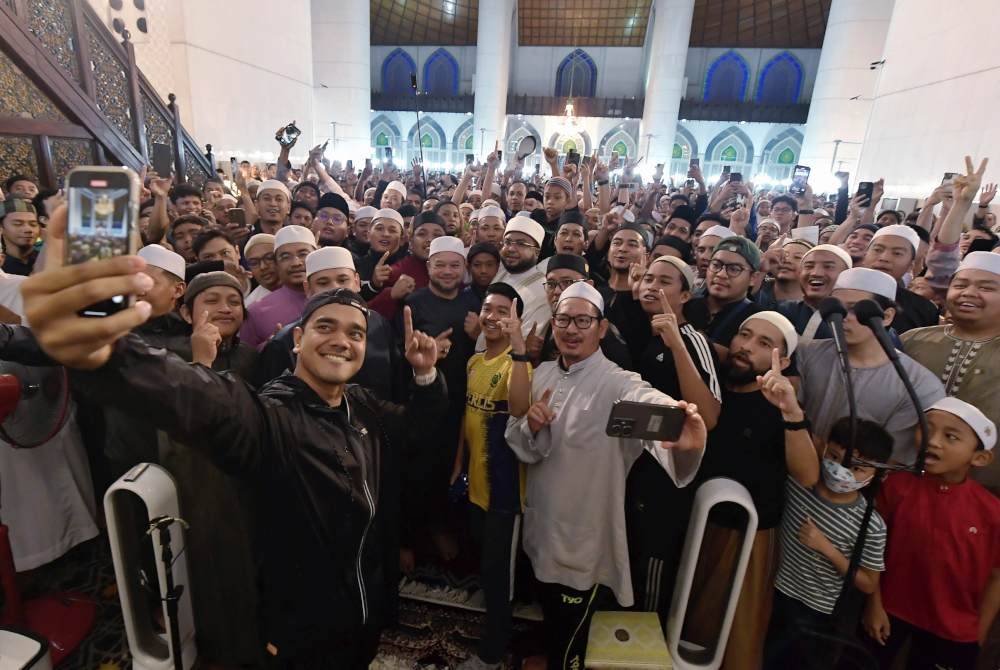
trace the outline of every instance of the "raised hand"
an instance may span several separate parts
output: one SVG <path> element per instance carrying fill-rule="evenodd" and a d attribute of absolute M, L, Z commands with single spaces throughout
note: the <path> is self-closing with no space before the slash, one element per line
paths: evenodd
<path fill-rule="evenodd" d="M 994 198 L 997 192 L 997 183 L 991 183 L 985 185 L 982 189 L 980 195 L 979 204 L 982 206 L 988 206 Z"/>
<path fill-rule="evenodd" d="M 218 328 L 208 320 L 209 312 L 205 310 L 195 316 L 193 331 L 191 336 L 192 358 L 193 362 L 201 364 L 207 367 L 211 367 L 215 360 L 222 337 Z"/>
<path fill-rule="evenodd" d="M 788 421 L 801 421 L 804 415 L 797 400 L 796 392 L 790 381 L 782 374 L 781 357 L 779 350 L 775 347 L 772 351 L 772 368 L 763 375 L 757 375 L 757 381 L 761 386 L 761 391 L 766 400 L 781 411 L 783 418 Z"/>
<path fill-rule="evenodd" d="M 961 201 L 965 203 L 971 203 L 977 195 L 984 174 L 989 160 L 988 158 L 983 158 L 979 165 L 978 169 L 974 169 L 972 158 L 969 156 L 965 156 L 966 175 L 959 174 L 954 177 L 953 186 L 954 194 L 956 201 Z"/>
<path fill-rule="evenodd" d="M 376 289 L 379 289 L 390 279 L 392 268 L 386 264 L 390 255 L 390 251 L 386 251 L 377 263 L 373 270 L 371 281 L 372 286 Z"/>
<path fill-rule="evenodd" d="M 666 441 L 660 443 L 660 447 L 669 449 L 674 448 L 682 450 L 704 449 L 707 438 L 707 428 L 695 404 L 684 401 L 677 401 L 676 406 L 686 412 L 685 422 L 681 434 L 676 442 Z"/>
<path fill-rule="evenodd" d="M 547 163 L 552 163 L 556 162 L 558 157 L 558 153 L 556 149 L 552 147 L 545 147 L 543 150 L 543 154 L 545 159 Z"/>
<path fill-rule="evenodd" d="M 415 290 L 415 280 L 408 275 L 402 273 L 390 290 L 390 295 L 393 300 L 400 300 Z"/>
<path fill-rule="evenodd" d="M 607 181 L 609 178 L 609 165 L 595 159 L 595 165 L 593 173 L 593 176 L 596 181 Z"/>
<path fill-rule="evenodd" d="M 509 316 L 500 319 L 499 324 L 502 333 L 509 337 L 512 352 L 516 354 L 522 354 L 526 353 L 527 347 L 522 331 L 522 323 L 520 318 L 517 314 L 518 300 L 515 298 L 512 303 Z"/>
<path fill-rule="evenodd" d="M 470 311 L 466 315 L 463 326 L 463 330 L 470 339 L 477 339 L 481 331 L 481 327 L 478 314 Z"/>
<path fill-rule="evenodd" d="M 413 330 L 412 313 L 410 306 L 405 306 L 403 311 L 405 356 L 416 375 L 425 375 L 431 372 L 438 359 L 438 348 L 436 339 L 419 331 Z"/>
<path fill-rule="evenodd" d="M 662 312 L 653 316 L 651 320 L 652 331 L 656 334 L 660 336 L 666 346 L 673 351 L 678 351 L 685 346 L 678 326 L 676 317 L 663 290 L 659 290 L 659 295 Z"/>
<path fill-rule="evenodd" d="M 532 404 L 529 409 L 527 415 L 528 424 L 529 428 L 533 434 L 537 434 L 540 430 L 554 421 L 556 415 L 549 405 L 552 395 L 552 389 L 551 388 L 544 391 L 541 399 Z"/>
<path fill-rule="evenodd" d="M 738 235 L 745 235 L 745 231 L 750 217 L 749 198 L 746 198 L 743 205 L 735 208 L 730 215 L 730 229 Z"/>
<path fill-rule="evenodd" d="M 534 362 L 540 359 L 542 350 L 544 343 L 544 338 L 542 334 L 537 333 L 537 323 L 532 322 L 531 327 L 525 339 L 525 352 Z"/>
<path fill-rule="evenodd" d="M 439 360 L 446 358 L 450 352 L 451 344 L 450 338 L 453 332 L 453 328 L 449 328 L 444 331 L 434 338 L 436 345 Z"/>
<path fill-rule="evenodd" d="M 699 184 L 704 185 L 704 179 L 699 165 L 693 165 L 693 164 L 689 166 L 688 177 L 692 178 Z"/>
<path fill-rule="evenodd" d="M 168 178 L 163 178 L 158 176 L 150 179 L 149 187 L 148 187 L 153 196 L 157 198 L 167 198 L 172 184 L 172 179 Z"/>

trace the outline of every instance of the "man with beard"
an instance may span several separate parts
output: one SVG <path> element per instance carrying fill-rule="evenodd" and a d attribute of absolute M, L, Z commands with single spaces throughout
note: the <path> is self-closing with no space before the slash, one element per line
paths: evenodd
<path fill-rule="evenodd" d="M 31 274 L 38 253 L 34 248 L 40 229 L 35 208 L 29 200 L 10 197 L 0 204 L 0 238 L 4 255 L 3 272 L 14 275 L 26 276 Z"/>
<path fill-rule="evenodd" d="M 804 346 L 815 339 L 826 339 L 832 337 L 832 332 L 828 323 L 823 320 L 818 310 L 819 302 L 831 294 L 839 274 L 852 268 L 854 264 L 849 254 L 839 246 L 824 244 L 809 249 L 803 256 L 799 265 L 798 280 L 802 293 L 802 300 L 782 302 L 778 304 L 777 311 L 790 320 L 794 325 L 799 336 L 800 345 Z"/>
<path fill-rule="evenodd" d="M 378 211 L 376 208 L 369 206 L 363 206 L 356 210 L 351 226 L 351 232 L 347 240 L 346 245 L 349 250 L 358 257 L 363 257 L 367 254 L 370 247 L 369 238 L 369 232 L 374 218 Z"/>
<path fill-rule="evenodd" d="M 704 295 L 708 266 L 717 245 L 721 240 L 737 236 L 728 227 L 716 224 L 710 226 L 698 235 L 694 250 L 697 276 L 694 287 L 696 295 Z"/>
<path fill-rule="evenodd" d="M 540 259 L 545 259 L 554 253 L 553 239 L 558 227 L 559 220 L 564 211 L 571 209 L 576 209 L 576 192 L 574 187 L 566 178 L 559 176 L 551 177 L 545 184 L 544 191 L 544 207 L 546 222 L 543 227 L 545 231 L 545 239 L 541 247 Z"/>
<path fill-rule="evenodd" d="M 522 324 L 526 335 L 533 327 L 540 328 L 549 320 L 551 313 L 545 294 L 543 283 L 545 279 L 544 273 L 536 267 L 538 262 L 540 249 L 545 237 L 544 228 L 537 222 L 527 217 L 517 216 L 507 222 L 500 254 L 502 267 L 495 277 L 493 282 L 501 282 L 511 285 L 524 301 Z M 477 342 L 477 350 L 482 350 L 485 344 L 481 336 Z"/>
<path fill-rule="evenodd" d="M 507 196 L 508 214 L 508 218 L 511 218 L 524 209 L 525 202 L 528 192 L 528 186 L 526 182 L 519 180 L 512 183 L 508 189 Z"/>
<path fill-rule="evenodd" d="M 327 193 L 320 198 L 312 229 L 315 235 L 319 246 L 344 246 L 348 233 L 349 208 L 345 199 L 334 193 Z"/>
<path fill-rule="evenodd" d="M 752 314 L 761 311 L 760 307 L 747 298 L 749 288 L 754 282 L 760 270 L 760 252 L 752 242 L 742 237 L 730 237 L 720 241 L 716 246 L 708 264 L 706 279 L 707 292 L 703 297 L 695 298 L 685 304 L 683 310 L 685 318 L 696 328 L 707 335 L 722 357 L 742 322 Z"/>
<path fill-rule="evenodd" d="M 895 299 L 898 309 L 893 326 L 898 334 L 914 328 L 938 325 L 938 309 L 932 302 L 908 290 L 903 284 L 905 275 L 912 272 L 920 245 L 920 238 L 913 228 L 905 225 L 893 224 L 879 229 L 873 236 L 871 243 L 863 261 L 863 266 L 884 272 L 897 280 L 898 288 Z"/>
<path fill-rule="evenodd" d="M 280 279 L 277 272 L 274 250 L 274 236 L 264 233 L 260 233 L 250 238 L 244 248 L 243 252 L 246 263 L 257 285 L 246 297 L 245 304 L 247 308 L 268 295 L 280 285 Z"/>
<path fill-rule="evenodd" d="M 370 301 L 370 307 L 390 320 L 395 318 L 402 299 L 415 290 L 427 286 L 429 278 L 427 261 L 429 257 L 432 240 L 445 236 L 444 223 L 438 215 L 432 212 L 422 212 L 415 218 L 409 253 L 391 266 L 388 279 L 383 282 L 383 287 L 378 295 Z"/>
<path fill-rule="evenodd" d="M 306 302 L 304 287 L 306 277 L 305 258 L 316 248 L 315 239 L 311 231 L 300 226 L 288 226 L 280 229 L 275 237 L 274 251 L 279 279 L 281 286 L 270 294 L 253 305 L 248 311 L 248 317 L 240 332 L 241 340 L 251 346 L 259 348 L 282 326 L 300 317 Z"/>
<path fill-rule="evenodd" d="M 725 652 L 723 668 L 760 668 L 773 599 L 773 584 L 777 566 L 777 533 L 784 504 L 784 483 L 788 475 L 805 488 L 813 487 L 819 476 L 819 462 L 810 436 L 807 418 L 796 399 L 794 388 L 781 372 L 788 367 L 798 339 L 792 323 L 774 311 L 759 311 L 740 323 L 731 341 L 729 355 L 724 366 L 721 409 L 715 429 L 710 433 L 704 459 L 697 477 L 699 484 L 717 477 L 731 478 L 748 488 L 757 511 L 758 525 Z M 739 511 L 719 507 L 707 525 L 691 590 L 693 612 L 685 627 L 685 637 L 702 645 L 715 638 L 719 614 L 731 587 L 722 576 L 731 573 L 741 552 L 745 522 Z"/>
<path fill-rule="evenodd" d="M 639 225 L 630 223 L 623 226 L 614 234 L 610 242 L 607 260 L 609 268 L 609 287 L 617 293 L 627 293 L 631 296 L 632 286 L 632 270 L 645 265 L 647 250 L 645 232 Z M 614 296 L 610 306 L 613 310 Z"/>

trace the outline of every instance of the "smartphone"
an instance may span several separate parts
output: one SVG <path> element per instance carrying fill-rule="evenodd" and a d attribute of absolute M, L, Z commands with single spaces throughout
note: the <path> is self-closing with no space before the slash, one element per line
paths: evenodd
<path fill-rule="evenodd" d="M 866 205 L 870 204 L 873 193 L 874 183 L 869 181 L 863 181 L 858 184 L 856 196 L 863 196 L 862 205 Z"/>
<path fill-rule="evenodd" d="M 721 175 L 726 175 L 730 174 L 731 170 L 731 166 L 729 165 L 724 165 L 722 171 Z"/>
<path fill-rule="evenodd" d="M 369 171 L 370 171 L 372 167 L 372 162 L 370 158 L 366 158 L 365 163 L 365 169 Z"/>
<path fill-rule="evenodd" d="M 734 183 L 742 183 L 742 174 L 738 172 L 730 173 L 729 182 Z"/>
<path fill-rule="evenodd" d="M 695 187 L 696 183 L 694 179 L 692 178 L 693 179 L 688 179 L 684 182 L 684 186 L 687 188 L 692 189 Z"/>
<path fill-rule="evenodd" d="M 570 150 L 566 155 L 566 162 L 572 164 L 579 165 L 580 161 L 580 154 L 575 150 Z"/>
<path fill-rule="evenodd" d="M 475 162 L 475 158 L 474 154 L 470 153 L 465 154 L 465 159 L 466 165 L 471 165 Z"/>
<path fill-rule="evenodd" d="M 957 173 L 951 172 L 945 172 L 942 180 L 941 185 L 953 185 L 953 180 Z"/>
<path fill-rule="evenodd" d="M 72 169 L 67 177 L 68 224 L 66 233 L 65 260 L 66 264 L 77 264 L 116 256 L 136 254 L 139 248 L 138 220 L 140 189 L 138 176 L 132 169 L 122 167 L 87 166 Z M 82 309 L 78 315 L 86 317 L 107 317 L 125 309 L 135 301 L 129 296 L 119 295 Z"/>
<path fill-rule="evenodd" d="M 790 193 L 798 195 L 804 194 L 811 170 L 808 166 L 800 165 L 796 165 L 793 172 L 792 182 L 789 188 Z"/>
<path fill-rule="evenodd" d="M 536 163 L 535 166 L 535 173 L 536 175 L 540 173 L 541 164 L 540 163 Z"/>
<path fill-rule="evenodd" d="M 297 122 L 293 121 L 279 131 L 276 135 L 275 139 L 283 146 L 290 146 L 301 134 L 301 130 L 294 124 Z"/>
<path fill-rule="evenodd" d="M 230 224 L 246 227 L 246 223 L 245 210 L 242 208 L 231 208 L 227 210 L 227 219 Z"/>
<path fill-rule="evenodd" d="M 385 162 L 391 163 L 393 157 L 392 148 L 387 145 L 384 150 Z"/>
<path fill-rule="evenodd" d="M 236 177 L 239 173 L 239 167 L 237 159 L 234 157 L 230 157 L 230 179 L 235 182 Z"/>
<path fill-rule="evenodd" d="M 689 167 L 700 167 L 700 159 L 698 158 L 692 158 L 689 163 Z"/>
<path fill-rule="evenodd" d="M 498 150 L 500 149 L 496 150 L 497 162 L 502 161 L 502 157 L 503 153 L 502 150 Z"/>
<path fill-rule="evenodd" d="M 353 173 L 354 169 L 353 160 L 349 158 L 346 162 L 346 170 Z"/>
<path fill-rule="evenodd" d="M 162 178 L 170 178 L 173 171 L 172 167 L 173 161 L 172 152 L 169 145 L 158 143 L 153 143 L 152 150 L 152 166 L 157 175 Z"/>
<path fill-rule="evenodd" d="M 680 437 L 686 417 L 686 412 L 678 407 L 630 401 L 616 401 L 612 407 L 606 427 L 606 434 L 611 437 L 616 437 L 655 441 L 676 441 Z"/>

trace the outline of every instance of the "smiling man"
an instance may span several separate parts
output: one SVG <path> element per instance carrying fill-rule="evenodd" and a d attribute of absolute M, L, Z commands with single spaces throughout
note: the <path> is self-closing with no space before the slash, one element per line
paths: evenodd
<path fill-rule="evenodd" d="M 802 300 L 782 302 L 778 304 L 777 311 L 791 321 L 800 337 L 800 344 L 806 344 L 814 339 L 825 339 L 833 336 L 829 324 L 824 321 L 818 311 L 820 301 L 831 294 L 840 273 L 853 267 L 852 259 L 848 253 L 839 246 L 824 244 L 811 248 L 803 256 L 798 267 L 798 282 L 802 291 Z"/>
<path fill-rule="evenodd" d="M 884 272 L 896 279 L 898 286 L 895 302 L 899 308 L 893 326 L 899 334 L 914 328 L 938 325 L 938 311 L 935 304 L 905 288 L 904 283 L 907 274 L 913 272 L 914 266 L 920 246 L 920 239 L 914 229 L 905 225 L 890 225 L 879 229 L 874 235 L 864 259 L 863 266 Z"/>
<path fill-rule="evenodd" d="M 285 219 L 290 214 L 291 196 L 287 186 L 281 182 L 274 179 L 268 179 L 258 186 L 255 204 L 258 217 L 254 232 L 261 233 L 275 234 L 285 223 Z"/>
<path fill-rule="evenodd" d="M 546 276 L 537 266 L 542 245 L 545 238 L 545 231 L 541 224 L 525 216 L 516 216 L 507 222 L 500 252 L 502 266 L 493 281 L 510 284 L 524 301 L 522 324 L 526 335 L 533 325 L 540 331 L 551 315 L 543 285 Z M 481 336 L 477 342 L 477 350 L 482 350 L 486 346 Z"/>

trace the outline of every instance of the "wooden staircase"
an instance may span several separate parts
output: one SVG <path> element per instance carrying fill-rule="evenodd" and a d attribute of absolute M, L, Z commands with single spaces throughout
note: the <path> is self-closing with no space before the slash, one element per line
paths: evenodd
<path fill-rule="evenodd" d="M 134 50 L 127 33 L 120 44 L 85 0 L 0 0 L 0 180 L 19 172 L 36 178 L 41 185 L 58 189 L 67 171 L 77 165 L 125 165 L 137 170 L 149 163 L 154 142 L 171 146 L 176 180 L 201 185 L 214 171 L 209 144 L 205 155 L 180 123 L 178 109 L 172 93 L 165 105 L 136 66 Z"/>

